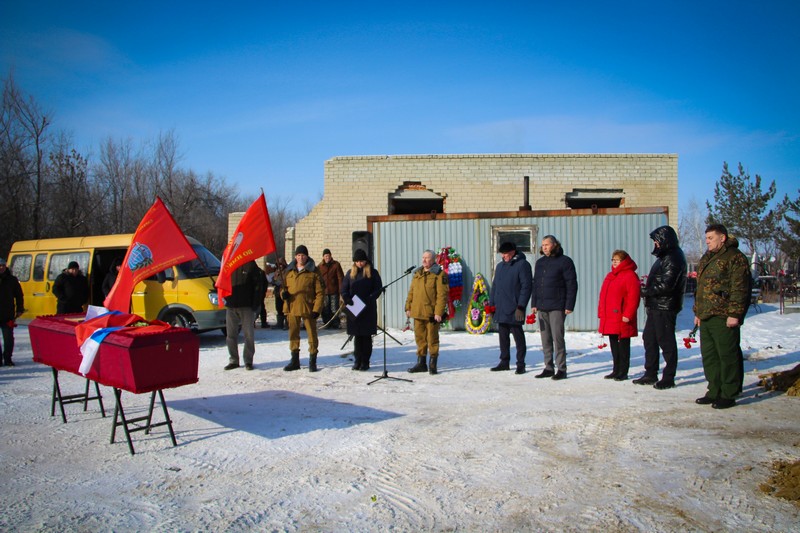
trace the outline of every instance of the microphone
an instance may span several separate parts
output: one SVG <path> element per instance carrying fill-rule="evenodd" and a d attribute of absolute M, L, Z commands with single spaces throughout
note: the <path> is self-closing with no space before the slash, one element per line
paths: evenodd
<path fill-rule="evenodd" d="M 416 267 L 416 265 L 415 265 L 413 266 L 412 266 L 407 269 L 406 268 L 405 274 L 408 274 L 412 272 Z"/>

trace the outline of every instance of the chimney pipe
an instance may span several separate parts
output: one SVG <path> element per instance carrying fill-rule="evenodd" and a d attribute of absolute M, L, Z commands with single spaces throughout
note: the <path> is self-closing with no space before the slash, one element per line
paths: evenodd
<path fill-rule="evenodd" d="M 523 205 L 519 207 L 519 211 L 529 211 L 532 209 L 529 200 L 529 180 L 530 182 L 529 176 L 524 176 L 523 200 Z"/>

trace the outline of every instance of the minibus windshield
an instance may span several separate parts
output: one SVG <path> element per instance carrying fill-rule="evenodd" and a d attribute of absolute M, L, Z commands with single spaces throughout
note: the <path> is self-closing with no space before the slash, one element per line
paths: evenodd
<path fill-rule="evenodd" d="M 202 278 L 210 275 L 215 276 L 219 274 L 221 266 L 219 259 L 212 254 L 208 249 L 203 246 L 198 244 L 191 245 L 199 258 L 179 264 L 177 268 L 185 279 L 193 279 Z"/>

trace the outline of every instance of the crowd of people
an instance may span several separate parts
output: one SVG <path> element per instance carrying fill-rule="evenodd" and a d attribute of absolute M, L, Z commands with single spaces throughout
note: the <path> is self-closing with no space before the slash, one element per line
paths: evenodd
<path fill-rule="evenodd" d="M 323 327 L 340 329 L 340 316 L 346 313 L 346 331 L 353 341 L 354 371 L 369 371 L 373 337 L 378 331 L 377 301 L 384 289 L 381 277 L 364 250 L 356 249 L 347 273 L 326 247 L 319 265 L 310 257 L 307 247 L 301 244 L 295 248 L 293 260 L 288 264 L 281 258 L 263 270 L 252 260 L 231 273 L 232 293 L 225 299 L 228 363 L 223 370 L 254 369 L 254 326 L 260 317 L 262 327 L 268 327 L 265 300 L 268 285 L 273 285 L 277 328 L 288 330 L 290 359 L 284 371 L 300 370 L 301 328 L 307 332 L 308 370 L 316 373 L 319 343 L 317 321 L 321 316 Z M 632 382 L 637 385 L 650 385 L 659 390 L 674 388 L 679 356 L 675 334 L 677 314 L 682 310 L 687 279 L 687 262 L 674 229 L 666 224 L 650 232 L 655 260 L 647 276 L 639 277 L 635 260 L 624 250 L 615 250 L 611 256 L 611 268 L 603 281 L 598 299 L 598 331 L 608 338 L 612 356 L 612 371 L 604 378 L 622 382 L 629 378 L 631 338 L 639 335 L 637 315 L 643 301 L 646 319 L 641 337 L 645 352 L 643 374 Z M 515 374 L 525 374 L 527 350 L 523 324 L 538 322 L 542 345 L 543 369 L 535 378 L 567 379 L 567 352 L 565 344 L 565 324 L 575 307 L 578 288 L 576 266 L 555 236 L 547 235 L 541 241 L 539 255 L 533 266 L 513 242 L 502 242 L 497 249 L 502 259 L 496 265 L 486 312 L 491 314 L 497 329 L 500 353 L 498 364 L 490 369 L 494 372 L 511 370 L 511 337 L 515 345 Z M 722 410 L 735 405 L 745 377 L 739 335 L 750 301 L 751 276 L 748 258 L 738 249 L 738 242 L 721 223 L 706 227 L 706 251 L 697 266 L 697 287 L 693 309 L 695 326 L 699 329 L 702 363 L 709 390 L 695 402 Z M 448 278 L 432 250 L 425 250 L 412 276 L 404 311 L 413 322 L 417 361 L 407 372 L 438 374 L 439 330 L 447 318 Z M 13 366 L 14 322 L 24 311 L 24 297 L 19 283 L 0 258 L 0 328 L 4 344 L 0 365 Z M 80 313 L 89 297 L 89 284 L 74 260 L 53 282 L 58 314 Z M 104 292 L 113 287 L 120 265 L 114 264 L 103 285 Z M 245 339 L 241 360 L 239 353 L 239 335 Z M 659 379 L 661 357 L 665 362 Z M 533 313 L 525 315 L 529 305 Z"/>

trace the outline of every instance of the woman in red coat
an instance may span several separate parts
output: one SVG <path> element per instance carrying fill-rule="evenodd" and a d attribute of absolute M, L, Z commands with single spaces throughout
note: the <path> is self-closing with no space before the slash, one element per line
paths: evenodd
<path fill-rule="evenodd" d="M 608 336 L 613 359 L 613 370 L 604 378 L 619 381 L 627 380 L 630 361 L 630 338 L 638 336 L 637 319 L 637 313 L 640 302 L 640 280 L 636 273 L 637 265 L 624 250 L 615 250 L 612 256 L 612 268 L 605 278 L 600 291 L 598 311 L 600 334 Z"/>

